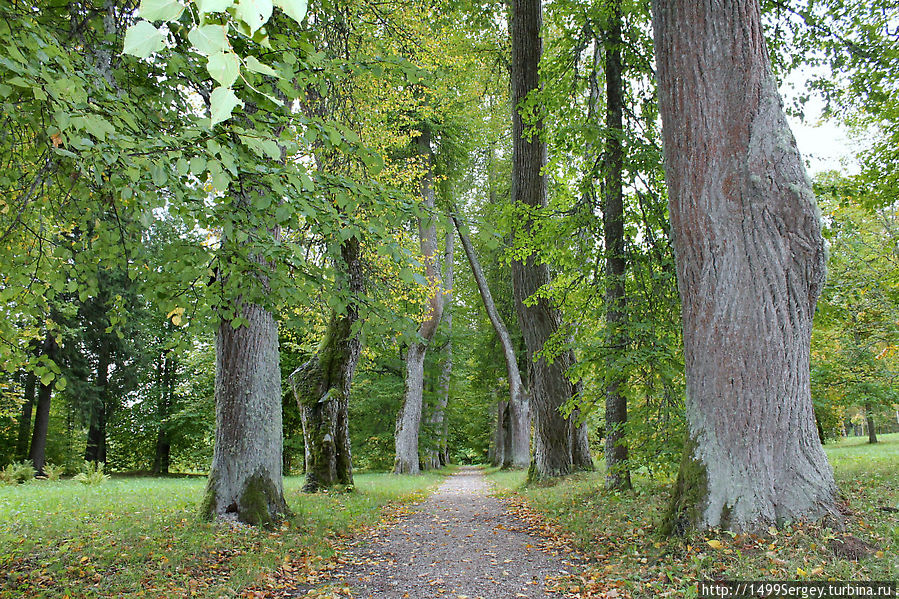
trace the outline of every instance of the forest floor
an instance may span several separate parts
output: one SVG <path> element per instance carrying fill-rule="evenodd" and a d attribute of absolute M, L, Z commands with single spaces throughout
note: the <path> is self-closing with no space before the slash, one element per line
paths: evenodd
<path fill-rule="evenodd" d="M 569 547 L 560 546 L 557 538 L 534 535 L 530 523 L 509 511 L 506 503 L 491 495 L 493 487 L 486 481 L 483 468 L 463 467 L 405 517 L 387 526 L 377 528 L 348 544 L 341 555 L 328 583 L 313 589 L 308 586 L 297 590 L 297 595 L 318 596 L 351 596 L 358 599 L 426 599 L 444 597 L 455 599 L 475 599 L 564 597 L 558 590 L 559 583 L 577 570 L 579 558 Z"/>

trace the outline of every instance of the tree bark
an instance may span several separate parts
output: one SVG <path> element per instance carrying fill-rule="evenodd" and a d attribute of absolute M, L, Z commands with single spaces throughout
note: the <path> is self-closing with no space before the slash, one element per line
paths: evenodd
<path fill-rule="evenodd" d="M 671 221 L 683 314 L 689 436 L 668 519 L 668 530 L 715 527 L 752 531 L 777 523 L 836 514 L 836 489 L 832 472 L 815 431 L 810 389 L 810 340 L 813 312 L 825 274 L 825 252 L 814 195 L 786 119 L 769 64 L 757 0 L 732 0 L 716 5 L 688 0 L 653 0 L 655 41 Z"/>
<path fill-rule="evenodd" d="M 24 389 L 24 402 L 22 406 L 22 412 L 19 419 L 16 452 L 17 459 L 22 460 L 26 459 L 29 453 L 29 442 L 32 431 L 32 413 L 34 408 L 34 404 L 36 387 L 36 376 L 32 371 L 26 374 Z"/>
<path fill-rule="evenodd" d="M 33 434 L 28 457 L 40 477 L 44 474 L 43 469 L 46 462 L 46 449 L 52 393 L 52 385 L 45 385 L 41 383 L 38 390 L 38 399 L 35 413 Z M 43 355 L 55 360 L 58 347 L 52 335 L 48 333 L 46 337 L 41 351 Z"/>
<path fill-rule="evenodd" d="M 92 400 L 90 410 L 89 427 L 85 452 L 85 461 L 96 462 L 105 462 L 106 456 L 106 425 L 107 389 L 110 360 L 110 353 L 108 344 L 101 342 L 98 355 L 98 361 L 95 382 L 96 395 Z"/>
<path fill-rule="evenodd" d="M 449 399 L 453 365 L 452 336 L 452 316 L 451 304 L 453 295 L 454 277 L 454 257 L 455 251 L 453 230 L 448 227 L 445 241 L 443 283 L 444 293 L 444 309 L 442 317 L 448 337 L 445 350 L 445 359 L 442 366 L 438 386 L 438 393 L 437 402 L 429 420 L 429 424 L 437 436 L 436 445 L 427 450 L 426 468 L 435 470 L 448 462 L 448 446 L 447 442 L 448 426 L 445 414 Z"/>
<path fill-rule="evenodd" d="M 494 436 L 492 446 L 492 452 L 491 464 L 494 466 L 502 466 L 507 462 L 506 453 L 506 448 L 510 446 L 506 438 L 508 430 L 507 421 L 508 406 L 509 400 L 499 400 L 497 403 Z"/>
<path fill-rule="evenodd" d="M 298 368 L 290 377 L 303 424 L 304 443 L 306 450 L 306 479 L 303 488 L 304 492 L 314 492 L 339 485 L 350 489 L 353 485 L 352 462 L 349 434 L 348 409 L 352 381 L 361 350 L 361 339 L 353 329 L 359 318 L 357 299 L 364 289 L 360 241 L 352 236 L 341 245 L 343 287 L 351 296 L 344 314 L 332 313 L 324 339 L 315 357 Z"/>
<path fill-rule="evenodd" d="M 171 445 L 166 420 L 170 415 L 173 403 L 175 379 L 177 367 L 170 355 L 164 355 L 159 366 L 159 376 L 160 394 L 157 406 L 157 418 L 159 423 L 155 454 L 151 472 L 155 475 L 168 474 L 170 467 Z"/>
<path fill-rule="evenodd" d="M 418 332 L 419 340 L 410 344 L 406 354 L 405 388 L 403 404 L 397 417 L 395 433 L 395 455 L 394 474 L 418 474 L 420 470 L 418 447 L 422 410 L 424 378 L 424 362 L 428 346 L 437 330 L 443 312 L 443 295 L 435 262 L 436 246 L 436 227 L 432 218 L 426 222 L 419 219 L 420 248 L 425 261 L 426 278 L 435 291 L 428 301 L 428 313 Z M 417 140 L 419 152 L 424 157 L 428 169 L 421 183 L 424 209 L 432 212 L 436 202 L 435 192 L 433 188 L 432 158 L 429 131 L 425 130 Z"/>
<path fill-rule="evenodd" d="M 869 404 L 865 404 L 865 410 L 868 433 L 869 444 L 874 444 L 878 443 L 876 432 L 875 423 L 872 406 Z"/>
<path fill-rule="evenodd" d="M 603 215 L 606 284 L 605 305 L 608 347 L 605 363 L 607 381 L 605 403 L 606 438 L 605 445 L 606 476 L 605 485 L 607 489 L 622 490 L 632 488 L 628 465 L 628 449 L 624 428 L 627 422 L 627 402 L 621 388 L 625 381 L 618 363 L 626 350 L 628 342 L 626 328 L 626 263 L 624 243 L 624 211 L 622 173 L 624 169 L 623 132 L 623 91 L 621 50 L 622 42 L 621 2 L 617 0 L 612 3 L 606 29 L 605 55 L 606 103 L 606 143 L 602 168 L 604 180 Z"/>
<path fill-rule="evenodd" d="M 501 464 L 517 468 L 526 468 L 530 460 L 530 412 L 521 377 L 515 350 L 511 336 L 497 309 L 476 253 L 467 234 L 463 232 L 458 217 L 454 214 L 452 218 L 454 223 L 474 277 L 485 309 L 493 327 L 501 343 L 505 359 L 510 392 L 509 403 L 511 415 L 510 433 L 511 437 L 510 454 L 502 456 Z"/>
<path fill-rule="evenodd" d="M 281 377 L 279 361 L 278 327 L 271 313 L 259 305 L 234 299 L 236 314 L 247 320 L 246 324 L 235 329 L 229 320 L 221 319 L 216 333 L 216 374 L 215 378 L 216 430 L 213 457 L 203 502 L 200 512 L 206 518 L 232 517 L 250 525 L 270 525 L 290 513 L 283 495 L 282 466 L 283 439 Z M 256 256 L 250 258 L 269 268 L 262 257 Z M 227 251 L 231 241 L 223 237 L 222 248 Z M 251 204 L 245 196 L 237 204 Z M 258 283 L 266 289 L 268 283 L 264 278 Z M 280 232 L 276 229 L 270 233 L 277 239 Z"/>
<path fill-rule="evenodd" d="M 517 315 L 532 365 L 531 404 L 535 426 L 534 455 L 528 478 L 532 480 L 569 474 L 572 469 L 573 429 L 559 410 L 573 395 L 575 389 L 565 373 L 571 365 L 571 353 L 564 353 L 551 362 L 544 357 L 534 360 L 550 337 L 557 332 L 561 324 L 560 314 L 545 297 L 538 297 L 527 302 L 537 291 L 550 282 L 549 266 L 538 262 L 536 256 L 530 255 L 523 261 L 512 261 L 513 290 Z M 546 181 L 542 171 L 546 163 L 546 144 L 541 138 L 543 126 L 541 120 L 530 124 L 531 137 L 524 136 L 524 124 L 520 111 L 527 94 L 539 88 L 538 67 L 542 51 L 541 27 L 542 9 L 540 0 L 514 0 L 511 21 L 512 55 L 511 82 L 513 110 L 513 151 L 512 204 L 528 210 L 546 207 Z M 524 219 L 523 230 L 526 235 L 532 228 L 532 218 L 530 214 Z"/>

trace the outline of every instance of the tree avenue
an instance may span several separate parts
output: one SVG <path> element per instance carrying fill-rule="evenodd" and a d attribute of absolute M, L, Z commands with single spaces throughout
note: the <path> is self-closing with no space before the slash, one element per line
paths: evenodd
<path fill-rule="evenodd" d="M 624 2 L 620 0 L 513 0 L 509 5 L 439 0 L 281 0 L 97 2 L 0 2 L 0 478 L 118 474 L 206 476 L 194 504 L 201 517 L 269 527 L 293 517 L 316 520 L 305 507 L 369 501 L 369 472 L 391 473 L 388 484 L 412 492 L 447 464 L 491 464 L 529 482 L 525 495 L 585 484 L 603 509 L 641 504 L 647 488 L 674 490 L 663 528 L 671 535 L 716 529 L 755 533 L 805 519 L 840 524 L 837 481 L 822 444 L 861 432 L 880 451 L 899 428 L 899 279 L 893 149 L 896 134 L 895 9 L 829 0 L 761 3 L 757 0 Z M 778 81 L 806 65 L 831 69 L 811 85 L 848 113 L 843 121 L 872 126 L 860 173 L 819 172 L 812 187 L 778 93 Z"/>
<path fill-rule="evenodd" d="M 679 472 L 668 526 L 674 529 L 717 527 L 754 531 L 775 523 L 837 514 L 835 481 L 816 431 L 810 392 L 810 343 L 812 318 L 825 276 L 825 248 L 814 194 L 782 108 L 767 54 L 758 3 L 752 0 L 733 0 L 719 9 L 700 2 L 656 0 L 653 12 L 671 219 L 683 312 L 689 438 Z"/>

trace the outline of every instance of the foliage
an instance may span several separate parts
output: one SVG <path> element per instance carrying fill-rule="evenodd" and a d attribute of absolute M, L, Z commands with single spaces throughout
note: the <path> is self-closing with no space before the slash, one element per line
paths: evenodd
<path fill-rule="evenodd" d="M 0 482 L 10 485 L 14 485 L 26 482 L 35 478 L 35 469 L 30 461 L 10 463 L 0 471 Z"/>
<path fill-rule="evenodd" d="M 358 475 L 355 494 L 303 494 L 301 477 L 285 478 L 285 495 L 294 516 L 281 528 L 270 531 L 197 522 L 194 515 L 206 481 L 197 477 L 159 479 L 143 478 L 116 478 L 99 487 L 86 487 L 70 481 L 0 489 L 0 561 L 4 577 L 0 584 L 0 597 L 35 597 L 68 593 L 71 597 L 100 596 L 161 598 L 191 594 L 200 597 L 236 597 L 255 588 L 262 594 L 268 582 L 281 573 L 291 576 L 294 584 L 313 579 L 334 555 L 335 544 L 351 531 L 380 522 L 389 504 L 419 500 L 442 476 L 429 473 L 419 477 L 396 477 L 384 475 Z M 114 568 L 116 576 L 101 576 Z"/>
<path fill-rule="evenodd" d="M 51 482 L 55 482 L 59 481 L 61 477 L 65 470 L 63 466 L 55 465 L 51 463 L 45 463 L 43 469 L 43 473 L 47 480 Z"/>
<path fill-rule="evenodd" d="M 894 556 L 899 548 L 899 533 L 891 510 L 899 508 L 899 485 L 894 475 L 895 461 L 899 456 L 899 434 L 884 435 L 884 444 L 866 447 L 859 438 L 825 448 L 847 502 L 846 530 L 835 530 L 808 523 L 789 523 L 760 535 L 737 535 L 714 531 L 685 538 L 663 539 L 656 534 L 670 489 L 665 481 L 636 477 L 634 492 L 596 492 L 602 485 L 602 472 L 572 476 L 552 488 L 523 488 L 524 472 L 496 472 L 490 477 L 502 487 L 512 509 L 559 547 L 574 546 L 589 560 L 583 573 L 571 576 L 561 587 L 579 597 L 696 597 L 696 581 L 707 580 L 895 580 L 899 574 Z M 844 542 L 869 549 L 853 556 L 838 552 Z M 858 544 L 851 539 L 859 539 L 868 545 Z"/>
<path fill-rule="evenodd" d="M 99 485 L 110 479 L 109 475 L 104 472 L 104 462 L 98 462 L 85 461 L 80 472 L 75 476 L 73 480 L 82 484 L 90 486 Z"/>

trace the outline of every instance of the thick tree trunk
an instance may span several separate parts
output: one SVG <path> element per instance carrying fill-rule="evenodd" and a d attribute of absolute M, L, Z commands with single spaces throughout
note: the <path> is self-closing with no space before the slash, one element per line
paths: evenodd
<path fill-rule="evenodd" d="M 486 311 L 503 349 L 510 391 L 509 399 L 511 423 L 509 427 L 511 437 L 509 454 L 503 456 L 502 464 L 518 468 L 526 468 L 530 460 L 530 412 L 526 393 L 523 386 L 515 350 L 511 336 L 496 307 L 478 258 L 469 238 L 460 225 L 458 218 L 454 213 L 452 218 L 459 236 Z"/>
<path fill-rule="evenodd" d="M 624 215 L 622 173 L 624 168 L 624 154 L 622 146 L 623 126 L 623 90 L 621 49 L 622 41 L 621 2 L 617 0 L 612 5 L 606 30 L 605 53 L 606 97 L 606 119 L 607 137 L 602 169 L 605 182 L 603 202 L 603 223 L 606 259 L 605 269 L 606 279 L 605 307 L 609 350 L 605 362 L 607 380 L 605 404 L 606 437 L 605 446 L 606 473 L 605 484 L 607 489 L 630 489 L 631 485 L 625 429 L 627 418 L 627 403 L 621 388 L 624 383 L 619 362 L 627 347 L 626 318 L 626 262 L 624 244 Z"/>
<path fill-rule="evenodd" d="M 41 383 L 38 390 L 38 397 L 34 420 L 34 427 L 28 457 L 36 471 L 38 475 L 43 475 L 43 471 L 46 461 L 46 449 L 52 393 L 52 385 L 45 385 Z M 48 332 L 41 351 L 43 355 L 55 360 L 58 347 L 54 338 Z"/>
<path fill-rule="evenodd" d="M 512 51 L 513 154 L 512 203 L 524 209 L 538 209 L 546 206 L 546 182 L 542 170 L 546 163 L 546 145 L 542 138 L 542 122 L 528 124 L 531 136 L 525 138 L 523 121 L 519 111 L 523 100 L 539 86 L 538 67 L 542 51 L 541 29 L 542 9 L 540 0 L 514 0 L 511 23 Z M 572 396 L 575 389 L 565 373 L 571 365 L 570 355 L 565 353 L 551 362 L 542 356 L 534 363 L 530 386 L 532 411 L 535 425 L 534 457 L 529 474 L 531 480 L 568 474 L 572 469 L 572 428 L 559 410 Z M 512 273 L 516 312 L 531 362 L 543 348 L 546 341 L 559 329 L 561 322 L 559 313 L 546 298 L 540 297 L 529 306 L 525 302 L 550 281 L 549 269 L 532 254 L 523 261 L 512 261 Z M 524 219 L 523 229 L 526 235 L 531 227 L 531 216 Z"/>
<path fill-rule="evenodd" d="M 426 469 L 438 469 L 447 462 L 444 456 L 448 454 L 447 439 L 448 428 L 445 413 L 449 399 L 453 365 L 452 330 L 452 315 L 451 304 L 453 295 L 455 239 L 451 228 L 448 228 L 445 241 L 443 282 L 444 294 L 444 303 L 443 320 L 448 338 L 445 350 L 445 359 L 442 365 L 438 386 L 437 401 L 433 411 L 429 418 L 429 424 L 437 438 L 433 446 L 426 451 Z"/>
<path fill-rule="evenodd" d="M 668 522 L 671 529 L 722 527 L 738 530 L 755 530 L 776 523 L 836 514 L 833 473 L 816 435 L 810 392 L 810 335 L 815 304 L 824 280 L 825 252 L 813 192 L 785 117 L 768 60 L 757 0 L 731 0 L 717 5 L 689 0 L 654 0 L 655 43 L 671 219 L 683 313 L 689 437 Z"/>
<path fill-rule="evenodd" d="M 16 458 L 23 461 L 28 456 L 29 450 L 29 440 L 32 433 L 32 414 L 34 405 L 36 386 L 36 376 L 32 371 L 26 374 L 24 389 L 24 401 L 18 425 L 18 432 L 16 450 Z"/>
<path fill-rule="evenodd" d="M 344 314 L 332 313 L 324 339 L 315 357 L 296 370 L 290 377 L 294 393 L 302 417 L 306 460 L 304 492 L 313 492 L 338 485 L 348 488 L 353 487 L 352 461 L 349 435 L 348 408 L 352 382 L 361 349 L 361 339 L 353 329 L 360 316 L 356 300 L 364 290 L 360 242 L 352 236 L 341 245 L 341 255 L 344 286 L 352 297 Z"/>
<path fill-rule="evenodd" d="M 405 391 L 403 403 L 397 418 L 395 432 L 395 454 L 394 473 L 399 474 L 418 474 L 420 470 L 418 447 L 422 411 L 424 380 L 424 362 L 429 342 L 433 339 L 441 320 L 443 308 L 443 294 L 435 261 L 437 245 L 436 227 L 432 218 L 429 222 L 419 221 L 419 229 L 421 253 L 425 261 L 426 280 L 435 288 L 435 293 L 429 298 L 427 315 L 418 332 L 421 340 L 411 343 L 406 355 Z M 426 211 L 433 211 L 436 201 L 433 180 L 430 134 L 426 129 L 417 141 L 420 154 L 424 157 L 428 170 L 422 180 L 423 205 Z"/>
<path fill-rule="evenodd" d="M 869 443 L 874 444 L 878 443 L 876 432 L 875 422 L 872 408 L 870 404 L 866 404 L 865 409 Z"/>
<path fill-rule="evenodd" d="M 492 446 L 492 454 L 490 462 L 493 466 L 503 466 L 507 461 L 506 450 L 511 444 L 507 439 L 508 427 L 507 425 L 509 400 L 499 400 L 497 403 L 494 436 Z"/>
<path fill-rule="evenodd" d="M 236 314 L 247 322 L 235 330 L 230 320 L 220 320 L 216 336 L 216 374 L 215 378 L 216 428 L 214 451 L 203 502 L 199 513 L 206 518 L 234 518 L 250 525 L 270 525 L 290 513 L 283 495 L 282 464 L 283 440 L 281 375 L 279 363 L 278 327 L 271 313 L 258 305 L 233 299 Z M 222 246 L 226 251 L 231 241 L 223 238 Z M 267 267 L 262 257 L 250 257 Z M 259 284 L 266 288 L 267 283 L 261 274 Z M 270 233 L 277 239 L 280 232 L 276 229 Z M 239 203 L 252 204 L 244 196 Z"/>
<path fill-rule="evenodd" d="M 89 421 L 89 427 L 85 452 L 85 461 L 94 462 L 105 462 L 106 456 L 106 423 L 107 389 L 110 360 L 110 352 L 107 343 L 101 343 L 99 350 L 95 384 L 97 395 L 92 398 Z"/>

